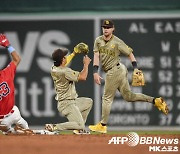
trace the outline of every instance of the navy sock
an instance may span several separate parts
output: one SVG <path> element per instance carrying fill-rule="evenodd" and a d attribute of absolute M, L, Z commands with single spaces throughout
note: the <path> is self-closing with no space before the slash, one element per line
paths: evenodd
<path fill-rule="evenodd" d="M 106 126 L 106 124 L 101 123 L 102 126 Z"/>

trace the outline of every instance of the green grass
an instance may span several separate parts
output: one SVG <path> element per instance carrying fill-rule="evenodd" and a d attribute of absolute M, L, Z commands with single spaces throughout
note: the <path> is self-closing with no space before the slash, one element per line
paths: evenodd
<path fill-rule="evenodd" d="M 180 135 L 180 131 L 133 131 L 135 132 L 139 135 L 164 135 L 162 134 L 167 135 Z M 126 135 L 130 132 L 133 132 L 131 131 L 108 131 L 107 135 L 119 135 L 117 134 L 122 135 Z M 71 135 L 74 133 L 71 131 L 61 131 L 60 134 L 65 135 Z M 101 133 L 91 132 L 91 135 L 102 135 Z M 0 130 L 0 135 L 3 135 L 1 131 Z"/>
<path fill-rule="evenodd" d="M 0 129 L 0 135 L 3 135 L 2 131 Z"/>

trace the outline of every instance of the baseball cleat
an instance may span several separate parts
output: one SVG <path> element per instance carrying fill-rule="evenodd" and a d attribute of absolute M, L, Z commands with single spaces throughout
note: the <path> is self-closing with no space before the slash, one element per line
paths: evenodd
<path fill-rule="evenodd" d="M 51 132 L 56 131 L 57 131 L 57 128 L 55 124 L 45 124 L 45 130 L 47 130 Z"/>
<path fill-rule="evenodd" d="M 107 133 L 107 126 L 101 126 L 103 125 L 99 122 L 98 124 L 94 125 L 89 125 L 89 129 L 94 132 L 105 133 Z"/>
<path fill-rule="evenodd" d="M 154 105 L 160 110 L 158 111 L 162 111 L 166 116 L 168 114 L 169 110 L 167 105 L 163 98 L 159 97 L 161 98 L 156 98 L 155 100 L 155 104 Z"/>
<path fill-rule="evenodd" d="M 91 133 L 89 131 L 83 130 L 73 130 L 73 134 L 80 135 L 89 135 Z"/>

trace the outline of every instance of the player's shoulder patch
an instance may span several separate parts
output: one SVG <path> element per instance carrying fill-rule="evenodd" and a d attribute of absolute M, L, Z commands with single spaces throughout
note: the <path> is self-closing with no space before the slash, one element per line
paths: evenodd
<path fill-rule="evenodd" d="M 115 48 L 115 44 L 113 44 L 112 43 L 111 48 Z"/>

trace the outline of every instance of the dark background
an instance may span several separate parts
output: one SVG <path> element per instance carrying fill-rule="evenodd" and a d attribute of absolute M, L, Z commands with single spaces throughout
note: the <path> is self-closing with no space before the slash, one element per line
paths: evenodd
<path fill-rule="evenodd" d="M 29 56 L 25 57 L 18 68 L 15 81 L 16 89 L 16 104 L 19 108 L 23 117 L 28 121 L 29 125 L 34 126 L 43 125 L 50 122 L 54 123 L 66 121 L 58 112 L 56 108 L 56 102 L 54 98 L 54 94 L 53 83 L 50 74 L 50 68 L 52 64 L 51 58 L 51 54 L 56 47 L 66 47 L 72 52 L 74 46 L 80 42 L 84 42 L 88 44 L 90 49 L 89 56 L 93 59 L 93 44 L 96 37 L 101 34 L 101 29 L 100 24 L 104 18 L 108 18 L 113 19 L 116 28 L 115 35 L 122 39 L 128 45 L 133 48 L 136 58 L 143 61 L 143 57 L 149 57 L 153 58 L 153 68 L 149 68 L 144 65 L 140 65 L 141 69 L 146 73 L 151 73 L 151 82 L 147 81 L 145 87 L 135 89 L 141 92 L 156 97 L 163 96 L 170 106 L 170 114 L 166 117 L 154 107 L 152 106 L 150 110 L 144 110 L 140 111 L 136 110 L 136 105 L 131 103 L 124 106 L 130 105 L 132 108 L 128 110 L 121 108 L 123 101 L 120 95 L 117 92 L 112 108 L 109 125 L 117 127 L 126 126 L 179 126 L 180 124 L 180 116 L 179 112 L 180 108 L 180 66 L 179 62 L 180 42 L 179 36 L 180 30 L 180 0 L 158 0 L 116 1 L 117 0 L 110 1 L 106 0 L 94 1 L 76 1 L 76 4 L 73 0 L 59 1 L 50 0 L 21 1 L 0 0 L 0 32 L 5 33 L 21 56 L 27 51 Z M 79 96 L 85 96 L 94 99 L 94 104 L 87 121 L 87 125 L 96 122 L 100 119 L 101 111 L 101 102 L 97 102 L 97 98 L 101 98 L 103 91 L 103 83 L 100 89 L 100 93 L 94 94 L 95 87 L 94 86 L 92 71 L 92 62 L 90 65 L 88 78 L 86 82 L 81 82 L 76 85 Z M 6 50 L 0 47 L 0 69 L 4 68 L 9 62 L 10 58 Z M 80 72 L 83 66 L 82 61 L 83 55 L 77 55 L 69 66 L 74 69 Z M 147 33 L 136 32 L 130 33 L 129 28 L 133 23 L 137 25 L 139 31 L 142 24 L 148 31 Z M 135 119 L 135 123 L 126 123 L 130 118 L 130 122 L 135 116 L 146 117 L 150 120 L 146 124 L 142 124 L 143 121 Z M 54 35 L 47 32 L 63 33 L 70 40 L 64 43 L 64 38 L 58 37 L 54 38 Z M 163 52 L 161 43 L 170 41 L 170 48 L 169 52 Z M 159 22 L 162 24 L 161 28 L 163 32 L 159 33 L 155 31 L 155 24 Z M 29 57 L 31 57 L 28 71 L 23 69 L 25 64 Z M 46 33 L 48 38 L 52 38 L 48 45 L 46 41 L 41 39 Z M 131 81 L 132 66 L 128 63 L 127 67 L 129 71 L 130 81 Z M 169 58 L 171 66 L 166 66 Z M 164 64 L 160 61 L 165 58 Z M 171 31 L 167 31 L 169 25 Z M 36 34 L 36 40 L 32 40 Z M 126 61 L 124 56 L 122 62 Z M 100 109 L 95 109 L 99 105 Z M 125 117 L 122 121 L 121 117 Z M 170 81 L 168 80 L 170 74 Z"/>

